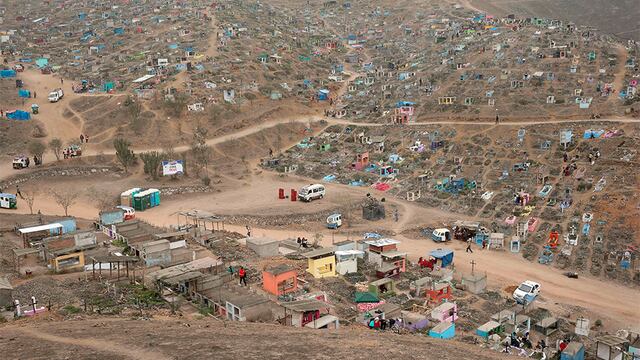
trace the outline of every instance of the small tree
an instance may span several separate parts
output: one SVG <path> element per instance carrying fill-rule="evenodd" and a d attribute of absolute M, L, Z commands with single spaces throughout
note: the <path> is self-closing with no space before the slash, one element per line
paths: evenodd
<path fill-rule="evenodd" d="M 162 160 L 162 154 L 156 151 L 141 153 L 140 156 L 144 164 L 144 173 L 150 175 L 156 181 L 158 177 L 158 173 Z"/>
<path fill-rule="evenodd" d="M 129 168 L 133 163 L 135 159 L 135 154 L 130 148 L 131 144 L 126 140 L 122 138 L 116 138 L 113 142 L 114 147 L 116 151 L 116 156 L 124 168 L 124 169 L 127 174 Z"/>
<path fill-rule="evenodd" d="M 30 214 L 33 215 L 33 207 L 36 195 L 37 195 L 37 191 L 35 190 L 21 190 L 22 199 L 26 202 L 29 207 L 30 211 Z"/>
<path fill-rule="evenodd" d="M 143 127 L 143 121 L 142 114 L 143 108 L 140 102 L 135 100 L 130 96 L 125 100 L 124 104 L 131 121 L 131 126 L 136 133 L 140 133 Z"/>
<path fill-rule="evenodd" d="M 30 154 L 36 157 L 41 160 L 42 160 L 43 155 L 46 150 L 46 147 L 42 142 L 35 140 L 31 142 L 30 142 L 28 146 L 28 147 Z"/>
<path fill-rule="evenodd" d="M 53 190 L 52 192 L 55 202 L 62 207 L 66 216 L 68 216 L 68 209 L 75 203 L 79 196 L 79 192 L 69 189 L 62 190 Z"/>
<path fill-rule="evenodd" d="M 207 135 L 208 133 L 207 129 L 197 126 L 194 132 L 194 136 L 191 151 L 193 158 L 194 162 L 199 166 L 196 169 L 198 174 L 201 168 L 206 171 L 208 164 L 212 154 L 212 150 L 210 146 L 206 144 Z"/>
<path fill-rule="evenodd" d="M 53 138 L 49 143 L 49 147 L 51 151 L 52 151 L 56 158 L 56 160 L 60 160 L 60 154 L 63 146 L 62 141 L 58 138 Z"/>
<path fill-rule="evenodd" d="M 176 118 L 180 118 L 184 111 L 187 106 L 188 97 L 182 93 L 175 95 L 173 100 L 165 100 L 164 103 L 165 113 L 169 116 Z"/>
<path fill-rule="evenodd" d="M 110 193 L 108 191 L 91 186 L 86 191 L 87 195 L 96 202 L 100 210 L 112 208 L 116 204 L 115 197 Z"/>

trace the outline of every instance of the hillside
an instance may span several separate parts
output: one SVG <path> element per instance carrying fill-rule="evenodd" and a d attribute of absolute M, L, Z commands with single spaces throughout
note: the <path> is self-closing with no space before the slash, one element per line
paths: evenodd
<path fill-rule="evenodd" d="M 361 328 L 347 328 L 329 332 L 322 332 L 263 324 L 229 323 L 223 324 L 216 320 L 179 321 L 175 320 L 155 320 L 147 321 L 120 319 L 91 319 L 83 321 L 43 322 L 28 324 L 24 321 L 0 328 L 0 352 L 17 354 L 17 358 L 45 359 L 87 358 L 96 359 L 189 359 L 204 358 L 227 359 L 278 359 L 283 357 L 305 359 L 369 359 L 373 353 L 384 353 L 386 357 L 409 359 L 469 359 L 484 360 L 506 358 L 498 353 L 457 342 L 438 341 L 422 336 L 402 336 L 389 333 L 377 333 Z"/>
<path fill-rule="evenodd" d="M 580 25 L 597 27 L 601 32 L 614 34 L 624 39 L 640 40 L 640 23 L 638 19 L 640 15 L 640 8 L 636 0 L 564 0 L 560 1 L 554 0 L 470 0 L 470 4 L 475 7 L 489 12 L 496 15 L 518 14 L 520 16 L 531 16 L 560 18 L 575 22 Z"/>

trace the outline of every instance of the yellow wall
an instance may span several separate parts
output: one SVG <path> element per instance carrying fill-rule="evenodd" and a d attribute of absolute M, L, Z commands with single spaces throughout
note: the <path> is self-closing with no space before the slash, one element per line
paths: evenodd
<path fill-rule="evenodd" d="M 336 268 L 335 258 L 334 254 L 326 257 L 317 259 L 308 259 L 308 267 L 307 271 L 312 274 L 315 278 L 332 277 L 336 277 Z"/>
<path fill-rule="evenodd" d="M 61 270 L 65 270 L 76 269 L 84 267 L 85 263 L 84 254 L 83 252 L 77 252 L 79 253 L 74 253 L 66 255 L 60 256 L 51 260 L 54 270 L 57 272 Z M 61 269 L 59 267 L 59 262 L 70 258 L 75 258 L 77 257 L 79 261 L 79 263 L 78 264 L 71 266 L 67 266 Z"/>

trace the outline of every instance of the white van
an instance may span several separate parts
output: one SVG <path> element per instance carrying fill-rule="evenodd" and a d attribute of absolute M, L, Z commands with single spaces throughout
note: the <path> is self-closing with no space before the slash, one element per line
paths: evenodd
<path fill-rule="evenodd" d="M 432 237 L 433 241 L 438 242 L 446 242 L 451 240 L 450 230 L 445 228 L 440 228 L 433 230 L 432 235 Z"/>
<path fill-rule="evenodd" d="M 298 199 L 304 201 L 308 202 L 317 199 L 322 199 L 325 195 L 325 187 L 320 184 L 311 184 L 300 189 L 298 193 Z"/>

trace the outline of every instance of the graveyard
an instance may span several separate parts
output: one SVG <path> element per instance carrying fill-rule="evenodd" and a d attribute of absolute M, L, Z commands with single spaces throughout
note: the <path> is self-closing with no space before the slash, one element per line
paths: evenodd
<path fill-rule="evenodd" d="M 640 140 L 638 44 L 629 36 L 607 33 L 569 12 L 552 17 L 545 11 L 483 1 L 441 2 L 427 0 L 371 1 L 141 1 L 109 3 L 94 1 L 7 1 L 0 5 L 0 336 L 0 348 L 21 358 L 71 358 L 79 352 L 95 358 L 281 358 L 370 357 L 372 352 L 412 359 L 635 359 L 640 353 L 637 300 L 640 293 L 640 179 L 636 170 Z"/>

